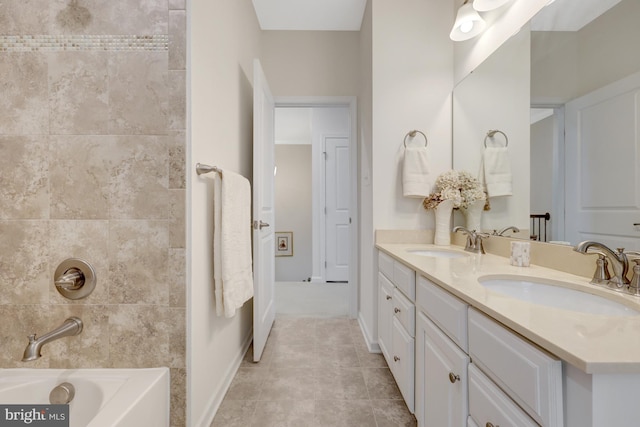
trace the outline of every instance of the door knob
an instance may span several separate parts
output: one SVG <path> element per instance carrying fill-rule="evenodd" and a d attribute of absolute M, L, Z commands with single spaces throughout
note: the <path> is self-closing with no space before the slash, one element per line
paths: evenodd
<path fill-rule="evenodd" d="M 258 220 L 254 221 L 253 226 L 254 229 L 260 229 L 260 230 L 265 227 L 269 227 L 271 225 L 262 221 L 256 221 Z"/>

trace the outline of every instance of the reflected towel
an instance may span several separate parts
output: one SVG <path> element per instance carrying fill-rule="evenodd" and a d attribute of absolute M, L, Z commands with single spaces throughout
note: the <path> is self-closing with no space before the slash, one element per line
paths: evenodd
<path fill-rule="evenodd" d="M 485 186 L 488 197 L 508 196 L 512 195 L 512 175 L 507 147 L 487 147 L 484 151 L 481 163 L 480 180 Z"/>
<path fill-rule="evenodd" d="M 429 161 L 426 147 L 405 147 L 403 166 L 403 196 L 411 198 L 425 198 L 430 194 L 432 185 L 429 174 Z"/>
<path fill-rule="evenodd" d="M 214 195 L 214 236 L 213 240 L 214 252 L 213 258 L 214 266 L 214 277 L 217 314 L 228 318 L 234 316 L 237 309 L 253 296 L 253 279 L 251 245 L 251 188 L 248 180 L 242 176 L 228 171 L 222 171 L 216 180 L 221 182 L 213 188 L 220 193 Z"/>

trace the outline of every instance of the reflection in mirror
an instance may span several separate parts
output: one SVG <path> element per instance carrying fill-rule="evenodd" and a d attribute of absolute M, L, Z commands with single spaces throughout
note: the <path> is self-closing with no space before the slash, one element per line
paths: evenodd
<path fill-rule="evenodd" d="M 640 37 L 640 2 L 636 0 L 557 0 L 532 19 L 530 26 L 508 41 L 454 89 L 454 168 L 473 168 L 472 157 L 479 154 L 476 147 L 491 120 L 496 128 L 514 126 L 515 121 L 509 114 L 522 114 L 521 110 L 505 111 L 507 105 L 517 109 L 524 98 L 532 106 L 529 131 L 517 138 L 510 135 L 510 145 L 530 143 L 530 153 L 522 150 L 516 155 L 525 157 L 531 166 L 517 167 L 514 152 L 510 150 L 514 182 L 531 178 L 526 202 L 514 191 L 513 199 L 519 198 L 520 202 L 499 206 L 500 210 L 485 212 L 483 227 L 488 230 L 512 224 L 528 229 L 528 233 L 542 235 L 531 230 L 528 215 L 550 213 L 546 240 L 575 243 L 587 239 L 600 241 L 612 247 L 640 248 L 640 227 L 632 225 L 640 222 L 640 143 L 636 124 L 640 116 L 636 100 L 640 99 L 640 55 L 636 54 Z M 473 93 L 499 91 L 503 81 L 512 83 L 497 63 L 508 69 L 515 69 L 514 60 L 530 64 L 530 93 L 525 96 L 513 88 L 511 98 L 501 98 L 500 103 L 474 98 Z M 523 33 L 530 34 L 530 46 L 520 46 L 532 56 L 525 58 L 515 58 L 512 43 L 519 38 L 526 38 Z M 497 73 L 492 79 L 484 73 Z M 524 216 L 521 207 L 525 205 L 527 210 Z"/>

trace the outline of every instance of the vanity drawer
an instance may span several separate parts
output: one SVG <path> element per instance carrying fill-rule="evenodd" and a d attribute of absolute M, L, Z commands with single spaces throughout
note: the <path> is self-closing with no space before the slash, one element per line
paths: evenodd
<path fill-rule="evenodd" d="M 435 323 L 462 349 L 466 352 L 468 351 L 467 322 L 467 311 L 468 305 L 456 297 L 452 295 L 425 277 L 419 276 L 417 280 L 416 302 L 420 309 Z"/>
<path fill-rule="evenodd" d="M 469 426 L 501 426 L 534 427 L 538 426 L 534 421 L 472 363 L 468 366 L 469 396 Z"/>
<path fill-rule="evenodd" d="M 392 257 L 380 251 L 378 253 L 378 267 L 379 271 L 383 273 L 389 280 L 393 281 L 394 261 Z"/>
<path fill-rule="evenodd" d="M 562 368 L 560 360 L 540 349 L 501 325 L 474 309 L 469 309 L 469 353 L 473 362 L 489 377 L 493 380 L 536 421 L 543 426 L 554 427 L 563 426 L 563 415 Z"/>
<path fill-rule="evenodd" d="M 393 276 L 393 282 L 411 301 L 415 301 L 415 271 L 399 262 L 394 261 Z"/>
<path fill-rule="evenodd" d="M 398 320 L 409 334 L 411 337 L 415 337 L 415 305 L 396 288 L 393 293 L 393 314 Z"/>

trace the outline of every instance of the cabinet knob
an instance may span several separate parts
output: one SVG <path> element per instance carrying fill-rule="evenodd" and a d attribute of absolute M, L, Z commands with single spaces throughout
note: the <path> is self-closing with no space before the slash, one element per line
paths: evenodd
<path fill-rule="evenodd" d="M 398 356 L 394 356 L 394 362 L 396 362 L 400 361 L 400 358 Z"/>
<path fill-rule="evenodd" d="M 394 309 L 394 313 L 400 313 L 401 311 L 399 308 L 395 307 Z"/>
<path fill-rule="evenodd" d="M 486 425 L 486 427 L 500 427 L 497 425 L 495 425 L 490 422 L 487 422 Z"/>
<path fill-rule="evenodd" d="M 455 374 L 452 372 L 450 372 L 449 375 L 449 379 L 452 384 L 460 380 L 460 376 Z M 487 427 L 489 427 L 488 424 Z"/>
<path fill-rule="evenodd" d="M 386 300 L 391 300 L 392 298 L 392 296 L 388 295 L 386 295 Z"/>

